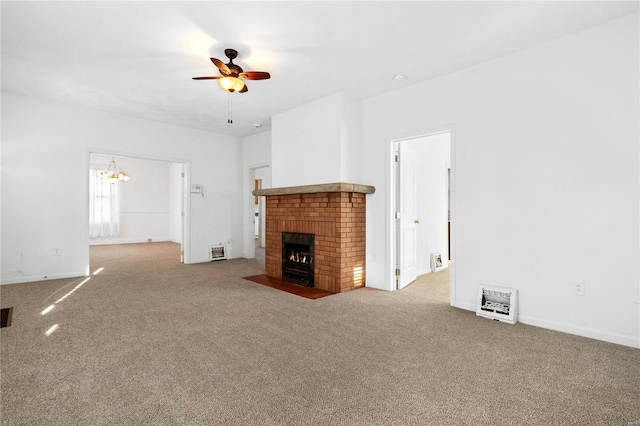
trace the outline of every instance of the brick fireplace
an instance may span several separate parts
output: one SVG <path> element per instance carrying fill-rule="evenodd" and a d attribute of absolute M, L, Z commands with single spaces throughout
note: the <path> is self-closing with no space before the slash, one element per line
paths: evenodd
<path fill-rule="evenodd" d="M 372 194 L 376 189 L 371 186 L 343 183 L 326 184 L 254 190 L 253 195 L 266 197 L 266 213 L 265 218 L 266 236 L 265 259 L 265 275 L 283 280 L 283 233 L 309 234 L 314 236 L 313 287 L 331 292 L 338 293 L 365 286 L 366 279 L 366 194 Z"/>

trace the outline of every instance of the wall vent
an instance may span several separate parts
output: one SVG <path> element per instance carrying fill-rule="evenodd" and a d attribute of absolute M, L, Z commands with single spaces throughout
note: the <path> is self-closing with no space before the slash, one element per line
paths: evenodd
<path fill-rule="evenodd" d="M 13 307 L 9 307 L 11 308 L 2 308 L 0 311 L 0 328 L 8 327 L 11 325 L 12 317 Z"/>
<path fill-rule="evenodd" d="M 514 325 L 517 321 L 517 289 L 488 286 L 480 286 L 478 294 L 478 301 L 476 313 L 479 316 L 504 322 Z"/>
<path fill-rule="evenodd" d="M 446 267 L 444 263 L 443 262 L 442 257 L 440 252 L 433 252 L 430 256 L 430 263 L 431 271 L 434 272 L 440 271 Z"/>
<path fill-rule="evenodd" d="M 222 244 L 218 244 L 220 245 L 213 245 L 209 246 L 209 260 L 211 261 L 218 260 L 222 260 L 227 258 L 226 253 L 226 245 Z"/>

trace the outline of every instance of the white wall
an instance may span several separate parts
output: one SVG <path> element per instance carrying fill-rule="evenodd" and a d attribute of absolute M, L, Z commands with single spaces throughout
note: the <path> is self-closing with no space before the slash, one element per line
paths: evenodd
<path fill-rule="evenodd" d="M 341 148 L 341 124 L 340 95 L 332 95 L 272 117 L 272 182 L 274 187 L 305 185 L 336 182 L 340 182 L 341 166 L 340 162 Z"/>
<path fill-rule="evenodd" d="M 449 132 L 440 134 L 408 140 L 400 143 L 410 146 L 416 153 L 416 176 L 417 180 L 416 195 L 417 216 L 420 222 L 417 228 L 417 271 L 418 275 L 430 272 L 430 254 L 434 252 L 440 252 L 443 260 L 447 259 L 448 239 L 447 224 L 448 220 L 447 201 L 448 188 L 447 183 L 447 170 L 450 155 L 449 142 Z"/>
<path fill-rule="evenodd" d="M 361 102 L 338 93 L 280 114 L 272 118 L 272 181 L 274 187 L 280 187 L 340 182 L 361 183 L 361 158 L 358 154 L 361 150 Z"/>
<path fill-rule="evenodd" d="M 639 76 L 638 14 L 449 75 L 363 101 L 364 179 L 378 190 L 367 198 L 367 286 L 389 290 L 393 289 L 389 186 L 392 165 L 390 143 L 397 135 L 424 134 L 425 130 L 452 126 L 452 178 L 454 195 L 452 223 L 454 306 L 474 310 L 479 284 L 513 287 L 520 290 L 519 321 L 640 348 L 639 313 L 639 106 Z M 586 296 L 571 295 L 572 281 L 585 280 Z"/>
<path fill-rule="evenodd" d="M 340 176 L 338 181 L 350 183 L 356 183 L 367 184 L 362 179 L 362 161 L 361 152 L 363 148 L 362 141 L 362 102 L 342 95 L 340 96 L 341 118 L 341 147 Z"/>
<path fill-rule="evenodd" d="M 146 242 L 150 239 L 154 241 L 170 241 L 170 224 L 177 214 L 179 220 L 179 211 L 174 211 L 171 218 L 170 205 L 171 192 L 170 183 L 170 162 L 137 158 L 116 156 L 115 159 L 118 169 L 125 172 L 131 177 L 130 181 L 117 183 L 120 187 L 120 231 L 118 237 L 104 237 L 90 238 L 90 245 L 109 244 L 136 243 Z M 93 153 L 89 155 L 91 164 L 102 165 L 107 169 L 113 156 Z M 179 201 L 180 194 L 176 194 Z"/>
<path fill-rule="evenodd" d="M 241 146 L 237 138 L 51 102 L 2 93 L 2 225 L 2 284 L 88 274 L 88 170 L 89 152 L 110 152 L 120 155 L 186 162 L 189 166 L 188 181 L 205 185 L 207 197 L 191 196 L 190 200 L 188 263 L 208 261 L 208 245 L 229 239 L 239 242 L 228 251 L 230 258 L 242 254 L 242 235 L 240 181 Z M 54 247 L 62 248 L 61 256 L 52 256 Z"/>
<path fill-rule="evenodd" d="M 244 247 L 243 256 L 247 258 L 255 258 L 255 245 L 254 226 L 253 222 L 255 215 L 255 200 L 252 194 L 254 187 L 256 169 L 270 166 L 271 162 L 271 153 L 272 149 L 271 140 L 271 131 L 266 131 L 243 139 L 242 144 L 242 190 L 243 212 L 242 218 L 244 226 L 243 239 L 243 245 Z M 263 188 L 271 188 L 271 173 L 261 174 L 263 181 Z"/>

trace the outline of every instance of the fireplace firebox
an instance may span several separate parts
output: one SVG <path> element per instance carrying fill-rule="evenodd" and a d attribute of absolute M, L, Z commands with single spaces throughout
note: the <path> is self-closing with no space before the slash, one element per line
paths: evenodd
<path fill-rule="evenodd" d="M 282 232 L 282 280 L 288 282 L 308 287 L 314 287 L 314 234 L 292 233 Z"/>

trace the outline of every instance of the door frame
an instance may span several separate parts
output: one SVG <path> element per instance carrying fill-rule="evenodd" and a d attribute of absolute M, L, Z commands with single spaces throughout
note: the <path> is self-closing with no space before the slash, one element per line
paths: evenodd
<path fill-rule="evenodd" d="M 450 133 L 450 159 L 451 181 L 450 220 L 451 234 L 449 247 L 451 260 L 450 267 L 450 304 L 453 305 L 456 298 L 456 243 L 457 239 L 456 212 L 456 131 L 454 123 L 441 126 L 399 134 L 388 139 L 387 184 L 388 191 L 387 204 L 387 239 L 388 243 L 387 274 L 390 290 L 397 290 L 397 282 L 395 273 L 398 257 L 397 245 L 399 240 L 395 218 L 396 204 L 399 196 L 397 189 L 397 172 L 395 160 L 396 148 L 397 143 L 413 139 L 432 136 L 444 133 Z"/>

